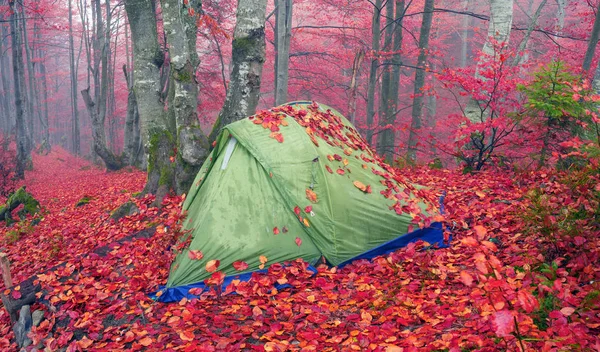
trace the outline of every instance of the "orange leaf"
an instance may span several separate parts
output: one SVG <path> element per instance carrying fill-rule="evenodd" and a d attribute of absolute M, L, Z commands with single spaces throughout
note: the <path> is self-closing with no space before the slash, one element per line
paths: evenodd
<path fill-rule="evenodd" d="M 253 315 L 255 317 L 257 317 L 263 314 L 262 309 L 260 307 L 256 306 L 252 309 Z"/>
<path fill-rule="evenodd" d="M 138 341 L 142 346 L 147 347 L 153 342 L 152 338 L 151 338 L 147 336 Z"/>
<path fill-rule="evenodd" d="M 460 281 L 464 284 L 469 287 L 472 286 L 473 282 L 473 278 L 470 274 L 465 271 L 461 271 L 460 276 Z"/>
<path fill-rule="evenodd" d="M 333 171 L 327 164 L 325 167 L 327 171 L 331 174 L 333 173 Z"/>
<path fill-rule="evenodd" d="M 487 229 L 484 227 L 480 225 L 477 225 L 472 228 L 474 229 L 478 239 L 481 240 L 483 240 L 484 239 L 486 234 L 487 234 Z"/>
<path fill-rule="evenodd" d="M 318 201 L 317 198 L 317 194 L 312 190 L 308 188 L 306 190 L 306 195 L 307 199 L 313 203 L 315 203 Z"/>
<path fill-rule="evenodd" d="M 259 258 L 259 260 L 261 264 L 265 264 L 268 260 L 268 258 L 266 256 L 262 255 Z"/>
<path fill-rule="evenodd" d="M 216 271 L 218 268 L 220 264 L 220 261 L 218 260 L 211 260 L 206 263 L 206 270 L 211 273 Z"/>
<path fill-rule="evenodd" d="M 83 349 L 85 350 L 90 347 L 93 343 L 93 341 L 86 336 L 85 335 L 82 339 L 77 342 L 78 346 Z"/>
<path fill-rule="evenodd" d="M 181 340 L 186 341 L 193 341 L 195 338 L 195 336 L 193 332 L 189 331 L 183 331 L 185 332 L 180 332 L 179 337 L 180 335 Z"/>
<path fill-rule="evenodd" d="M 343 169 L 339 168 L 335 171 L 340 175 L 344 175 L 345 173 L 345 171 Z"/>
<path fill-rule="evenodd" d="M 353 183 L 355 187 L 362 191 L 366 193 L 367 191 L 367 186 L 362 183 L 363 182 L 358 181 L 354 181 Z"/>

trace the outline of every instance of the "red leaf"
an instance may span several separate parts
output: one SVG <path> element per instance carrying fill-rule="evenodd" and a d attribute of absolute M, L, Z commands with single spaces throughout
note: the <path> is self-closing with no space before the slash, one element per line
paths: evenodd
<path fill-rule="evenodd" d="M 332 174 L 333 172 L 333 171 L 327 164 L 325 167 L 328 172 Z"/>
<path fill-rule="evenodd" d="M 306 213 L 310 213 L 312 210 L 313 209 L 312 206 L 308 205 L 310 206 L 306 206 L 304 210 Z"/>
<path fill-rule="evenodd" d="M 294 212 L 298 217 L 301 213 L 301 208 L 299 206 L 295 206 L 294 208 Z M 307 194 L 308 196 L 308 193 Z"/>
<path fill-rule="evenodd" d="M 340 175 L 344 175 L 345 173 L 345 171 L 343 169 L 339 168 L 335 171 Z"/>
<path fill-rule="evenodd" d="M 501 337 L 505 337 L 509 336 L 515 329 L 513 316 L 510 311 L 506 310 L 502 310 L 497 312 L 493 316 L 492 321 L 495 333 Z"/>
<path fill-rule="evenodd" d="M 280 229 L 279 231 L 278 227 L 274 227 L 273 229 L 273 233 L 276 235 L 278 235 L 280 233 Z"/>
<path fill-rule="evenodd" d="M 237 261 L 233 263 L 233 267 L 238 271 L 242 271 L 247 269 L 248 268 L 248 264 L 242 261 Z"/>
<path fill-rule="evenodd" d="M 520 304 L 527 313 L 530 313 L 538 309 L 539 305 L 539 304 L 536 298 L 528 291 L 524 290 L 520 290 L 517 295 Z"/>
<path fill-rule="evenodd" d="M 298 246 L 300 247 L 302 243 L 302 240 L 298 237 L 296 237 L 295 242 L 297 245 Z"/>
<path fill-rule="evenodd" d="M 11 295 L 13 299 L 19 299 L 23 296 L 22 295 L 20 291 L 15 289 L 15 290 L 12 291 Z"/>

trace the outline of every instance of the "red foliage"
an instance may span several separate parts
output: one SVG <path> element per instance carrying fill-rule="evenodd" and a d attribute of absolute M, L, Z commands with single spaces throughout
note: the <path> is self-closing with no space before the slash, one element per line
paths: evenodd
<path fill-rule="evenodd" d="M 359 260 L 340 270 L 320 266 L 315 276 L 300 259 L 286 266 L 261 258 L 269 272 L 253 275 L 251 282 L 234 282 L 223 291 L 215 289 L 224 277 L 214 261 L 214 273 L 206 282 L 214 288 L 180 304 L 156 304 L 145 295 L 166 281 L 173 252 L 166 250 L 177 241 L 181 198 L 168 198 L 161 210 L 147 207 L 153 199 L 138 200 L 141 211 L 116 223 L 108 218 L 110 210 L 142 188 L 144 174 L 137 172 L 104 173 L 56 151 L 46 157 L 36 157 L 37 171 L 27 174 L 27 186 L 47 210 L 36 231 L 11 244 L 3 243 L 13 263 L 13 273 L 16 282 L 59 263 L 67 263 L 40 276 L 45 298 L 57 311 L 38 304 L 34 309 L 45 310 L 45 320 L 29 334 L 34 341 L 52 350 L 163 350 L 170 351 L 257 350 L 261 351 L 332 350 L 413 351 L 474 349 L 483 351 L 524 349 L 545 351 L 565 349 L 592 350 L 600 344 L 600 317 L 598 308 L 600 235 L 590 222 L 584 248 L 565 247 L 571 251 L 549 263 L 540 237 L 527 235 L 522 215 L 530 206 L 524 199 L 530 189 L 545 183 L 553 202 L 568 202 L 568 198 L 558 198 L 565 190 L 554 184 L 563 175 L 546 172 L 515 175 L 487 172 L 468 177 L 451 171 L 416 169 L 403 173 L 422 184 L 446 189 L 447 226 L 455 238 L 449 249 L 426 250 L 427 243 L 418 243 L 372 261 Z M 0 314 L 0 349 L 16 349 L 7 313 L 3 309 Z M 157 233 L 151 238 L 140 238 L 118 243 L 113 241 L 158 223 Z M 55 256 L 50 256 L 49 239 L 60 234 L 63 238 Z M 107 255 L 87 254 L 100 245 L 108 245 Z M 73 206 L 85 194 L 94 198 L 82 208 Z M 275 290 L 273 283 L 290 284 L 293 289 Z M 591 186 L 579 196 L 597 191 Z M 10 230 L 0 225 L 0 237 Z M 240 261 L 238 271 L 247 266 Z"/>

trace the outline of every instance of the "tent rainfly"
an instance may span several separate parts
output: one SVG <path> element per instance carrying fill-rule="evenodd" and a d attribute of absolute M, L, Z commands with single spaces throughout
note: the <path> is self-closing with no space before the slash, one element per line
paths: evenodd
<path fill-rule="evenodd" d="M 226 126 L 218 137 L 213 151 L 196 177 L 183 205 L 187 215 L 183 228 L 191 231 L 180 240 L 180 249 L 171 268 L 167 283 L 154 296 L 158 301 L 169 302 L 192 297 L 206 286 L 205 281 L 215 275 L 220 276 L 224 285 L 235 279 L 249 279 L 252 273 L 274 263 L 282 263 L 300 258 L 312 265 L 323 259 L 329 264 L 340 266 L 357 259 L 369 258 L 390 252 L 420 239 L 443 246 L 443 234 L 435 199 L 428 190 L 410 183 L 396 170 L 384 163 L 343 116 L 327 106 L 309 102 L 297 102 L 262 111 L 253 116 Z"/>

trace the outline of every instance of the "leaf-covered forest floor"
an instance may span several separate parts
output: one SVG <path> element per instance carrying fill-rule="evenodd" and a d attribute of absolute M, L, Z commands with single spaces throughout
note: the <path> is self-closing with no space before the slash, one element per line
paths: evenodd
<path fill-rule="evenodd" d="M 320 351 L 357 350 L 392 351 L 439 351 L 600 350 L 600 243 L 599 206 L 594 200 L 600 193 L 597 175 L 570 175 L 551 172 L 486 172 L 476 175 L 463 175 L 458 172 L 423 168 L 410 170 L 410 179 L 437 189 L 446 189 L 447 226 L 453 237 L 451 248 L 432 250 L 421 242 L 375 260 L 356 262 L 341 269 L 321 267 L 314 277 L 299 260 L 286 267 L 272 265 L 268 274 L 257 275 L 251 282 L 228 288 L 238 293 L 216 297 L 214 290 L 193 300 L 170 304 L 156 303 L 146 296 L 166 281 L 172 256 L 170 249 L 177 239 L 181 197 L 168 198 L 161 209 L 151 207 L 152 197 L 135 200 L 141 212 L 114 222 L 110 212 L 142 190 L 146 175 L 130 169 L 109 174 L 57 148 L 48 156 L 34 156 L 35 170 L 28 172 L 24 183 L 44 208 L 37 226 L 26 220 L 9 227 L 0 223 L 0 248 L 9 255 L 15 284 L 37 273 L 43 294 L 32 309 L 44 310 L 44 321 L 30 333 L 33 346 L 51 351 L 133 350 L 184 351 L 242 350 L 275 351 L 293 350 Z M 8 313 L 3 308 L 0 312 L 0 350 L 17 350 Z M 153 237 L 128 237 L 146 228 L 157 228 Z M 290 283 L 294 288 L 278 292 L 272 288 L 275 281 Z M 75 205 L 85 197 L 88 204 Z"/>

